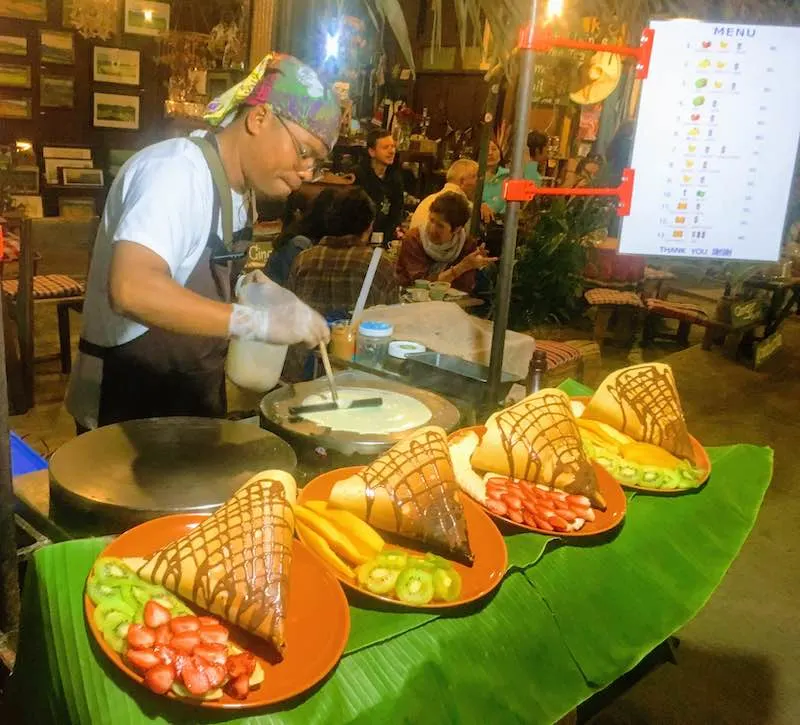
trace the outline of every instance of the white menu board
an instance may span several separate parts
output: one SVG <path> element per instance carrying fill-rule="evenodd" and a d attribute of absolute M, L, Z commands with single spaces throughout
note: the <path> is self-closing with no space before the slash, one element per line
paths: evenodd
<path fill-rule="evenodd" d="M 643 84 L 631 164 L 635 174 L 630 216 L 623 218 L 619 252 L 635 254 L 703 258 L 776 261 L 778 257 L 800 134 L 800 27 L 717 24 L 687 20 L 653 22 L 654 42 L 649 73 Z"/>

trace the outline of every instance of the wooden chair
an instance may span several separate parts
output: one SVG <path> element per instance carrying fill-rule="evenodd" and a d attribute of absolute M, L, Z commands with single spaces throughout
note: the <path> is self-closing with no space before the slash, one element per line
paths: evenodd
<path fill-rule="evenodd" d="M 71 355 L 69 313 L 70 309 L 82 309 L 89 264 L 99 221 L 97 217 L 85 220 L 51 217 L 35 219 L 26 219 L 23 223 L 20 241 L 19 279 L 2 280 L 2 289 L 9 311 L 17 326 L 24 398 L 28 409 L 34 405 L 34 307 L 46 304 L 56 305 L 58 323 L 61 369 L 63 373 L 69 373 L 71 366 Z M 34 260 L 37 256 L 39 260 L 34 270 Z"/>

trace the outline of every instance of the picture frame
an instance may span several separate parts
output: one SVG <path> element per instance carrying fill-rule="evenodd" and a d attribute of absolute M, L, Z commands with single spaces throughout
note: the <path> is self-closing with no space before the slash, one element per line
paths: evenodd
<path fill-rule="evenodd" d="M 44 146 L 42 150 L 44 159 L 72 159 L 91 160 L 92 156 L 92 152 L 90 148 L 76 147 L 62 147 Z"/>
<path fill-rule="evenodd" d="M 40 191 L 40 169 L 36 166 L 18 166 L 10 169 L 6 172 L 9 188 L 13 195 L 38 195 Z"/>
<path fill-rule="evenodd" d="M 41 196 L 37 195 L 13 195 L 12 200 L 16 205 L 22 207 L 24 216 L 28 218 L 41 218 L 44 216 L 43 207 L 43 201 Z"/>
<path fill-rule="evenodd" d="M 42 29 L 40 32 L 40 59 L 42 63 L 66 65 L 74 65 L 75 61 L 75 55 L 74 34 L 69 31 L 64 31 L 48 30 Z"/>
<path fill-rule="evenodd" d="M 138 130 L 140 121 L 140 100 L 139 96 L 94 92 L 93 97 L 93 126 L 99 128 L 108 128 L 134 130 Z"/>
<path fill-rule="evenodd" d="M 0 87 L 12 88 L 29 89 L 32 87 L 32 72 L 30 64 L 22 64 L 0 63 Z"/>
<path fill-rule="evenodd" d="M 45 182 L 49 185 L 59 185 L 61 177 L 60 170 L 66 168 L 89 169 L 94 168 L 94 164 L 91 159 L 87 160 L 56 158 L 44 158 L 44 170 Z"/>
<path fill-rule="evenodd" d="M 125 0 L 124 7 L 124 32 L 130 34 L 153 36 L 160 36 L 166 34 L 170 27 L 170 5 L 162 2 L 152 2 L 148 0 Z"/>
<path fill-rule="evenodd" d="M 65 167 L 61 169 L 62 182 L 63 186 L 67 187 L 71 186 L 89 188 L 100 188 L 104 186 L 104 173 L 102 169 L 90 168 L 92 169 L 70 168 Z"/>
<path fill-rule="evenodd" d="M 28 39 L 24 36 L 8 35 L 2 34 L 0 37 L 0 54 L 4 55 L 23 56 L 28 56 Z"/>
<path fill-rule="evenodd" d="M 32 119 L 32 99 L 29 97 L 0 97 L 0 118 L 5 119 L 28 120 Z"/>
<path fill-rule="evenodd" d="M 48 18 L 48 13 L 47 0 L 0 0 L 0 17 L 13 18 L 11 19 L 42 22 L 46 22 Z"/>
<path fill-rule="evenodd" d="M 40 76 L 40 107 L 45 108 L 63 108 L 70 109 L 74 108 L 75 81 L 73 77 L 54 75 L 42 72 Z"/>
<path fill-rule="evenodd" d="M 85 219 L 97 216 L 96 200 L 92 197 L 68 197 L 60 196 L 58 199 L 58 208 L 60 217 L 71 219 Z"/>
<path fill-rule="evenodd" d="M 93 82 L 112 83 L 112 84 L 138 86 L 140 82 L 140 51 L 100 46 L 93 46 Z"/>

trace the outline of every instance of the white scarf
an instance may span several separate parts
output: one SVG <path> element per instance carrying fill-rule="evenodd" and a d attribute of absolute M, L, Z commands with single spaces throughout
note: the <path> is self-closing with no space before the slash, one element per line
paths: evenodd
<path fill-rule="evenodd" d="M 467 237 L 465 228 L 461 227 L 453 236 L 450 241 L 444 244 L 435 244 L 429 238 L 427 232 L 427 224 L 419 228 L 420 236 L 424 250 L 428 257 L 434 260 L 429 270 L 429 275 L 437 275 L 443 271 L 458 258 L 462 251 Z"/>

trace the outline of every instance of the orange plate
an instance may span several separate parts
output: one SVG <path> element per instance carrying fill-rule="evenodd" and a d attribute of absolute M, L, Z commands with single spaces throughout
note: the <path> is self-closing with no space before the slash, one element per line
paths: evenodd
<path fill-rule="evenodd" d="M 700 482 L 694 488 L 680 489 L 673 489 L 653 488 L 634 484 L 627 482 L 618 481 L 622 487 L 639 491 L 664 495 L 676 495 L 693 492 L 699 489 L 708 481 L 711 471 L 711 462 L 707 452 L 700 442 L 696 438 L 690 434 L 689 436 L 693 449 L 697 463 L 697 468 L 704 472 L 704 476 Z M 575 396 L 570 399 L 584 404 L 588 404 L 590 398 L 587 396 Z"/>
<path fill-rule="evenodd" d="M 471 549 L 474 555 L 473 565 L 469 567 L 457 562 L 451 562 L 455 570 L 460 574 L 462 581 L 462 590 L 459 598 L 451 602 L 431 602 L 425 605 L 411 605 L 393 598 L 373 593 L 359 586 L 357 581 L 348 579 L 329 567 L 339 580 L 350 588 L 372 598 L 407 608 L 420 609 L 442 609 L 460 606 L 480 599 L 499 585 L 507 569 L 507 552 L 502 535 L 489 519 L 482 508 L 466 495 L 461 494 Z M 335 483 L 363 470 L 363 466 L 340 468 L 320 475 L 307 484 L 298 495 L 298 503 L 302 504 L 312 500 L 328 500 L 332 488 Z M 418 555 L 425 552 L 390 543 L 391 548 L 401 550 Z"/>
<path fill-rule="evenodd" d="M 557 532 L 549 531 L 514 522 L 508 518 L 495 514 L 480 504 L 476 503 L 493 518 L 515 528 L 534 532 L 556 537 L 581 537 L 597 535 L 611 530 L 620 525 L 625 515 L 627 507 L 627 500 L 624 492 L 618 482 L 603 468 L 596 463 L 592 462 L 596 474 L 599 492 L 603 494 L 606 501 L 607 507 L 605 511 L 595 510 L 595 522 L 586 521 L 584 525 L 580 530 L 572 532 Z M 481 437 L 485 434 L 486 430 L 485 426 L 472 426 L 455 431 L 449 435 L 451 439 L 466 432 L 473 431 Z"/>
<path fill-rule="evenodd" d="M 231 641 L 254 654 L 264 670 L 265 678 L 259 688 L 251 691 L 246 700 L 237 700 L 225 694 L 219 700 L 207 701 L 178 697 L 170 691 L 166 696 L 206 708 L 236 709 L 257 708 L 276 703 L 301 694 L 323 679 L 339 661 L 348 638 L 350 625 L 349 608 L 341 587 L 314 555 L 310 553 L 302 543 L 294 541 L 286 626 L 286 648 L 283 660 L 275 664 L 272 647 L 263 640 L 229 624 Z M 187 533 L 207 516 L 203 514 L 177 514 L 152 520 L 130 529 L 111 542 L 99 556 L 146 556 Z M 93 615 L 95 606 L 85 594 L 85 611 L 90 629 L 99 646 L 116 666 L 135 681 L 142 683 L 142 678 L 125 664 L 120 655 L 107 645 L 102 634 L 95 626 Z"/>

